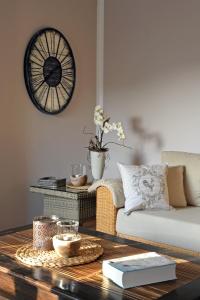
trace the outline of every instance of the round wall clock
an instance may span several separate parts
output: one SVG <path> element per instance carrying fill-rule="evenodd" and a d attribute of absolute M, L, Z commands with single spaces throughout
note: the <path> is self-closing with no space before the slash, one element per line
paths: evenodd
<path fill-rule="evenodd" d="M 55 29 L 51 28 L 46 28 L 39 31 L 33 36 L 29 42 L 25 53 L 24 64 L 24 74 L 26 87 L 29 95 L 34 105 L 42 112 L 50 114 L 57 114 L 64 110 L 69 103 L 72 97 L 74 91 L 76 75 L 75 64 L 74 57 L 70 45 L 62 33 Z"/>

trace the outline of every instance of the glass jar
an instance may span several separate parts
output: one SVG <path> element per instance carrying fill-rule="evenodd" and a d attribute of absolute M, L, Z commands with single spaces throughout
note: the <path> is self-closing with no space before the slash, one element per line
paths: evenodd
<path fill-rule="evenodd" d="M 70 220 L 61 220 L 57 222 L 57 233 L 58 234 L 53 237 L 53 244 L 55 251 L 58 256 L 65 257 L 65 258 L 74 256 L 78 255 L 81 244 L 81 237 L 78 233 L 78 229 L 79 223 L 78 221 Z"/>
<path fill-rule="evenodd" d="M 71 176 L 73 177 L 77 177 L 86 175 L 86 166 L 84 164 L 80 163 L 74 163 L 76 164 L 72 164 L 71 167 Z"/>
<path fill-rule="evenodd" d="M 86 166 L 84 164 L 78 163 L 80 164 L 72 164 L 71 167 L 72 168 L 71 171 L 70 181 L 72 185 L 77 187 L 82 186 L 83 186 L 87 183 Z"/>
<path fill-rule="evenodd" d="M 64 234 L 75 235 L 75 237 L 78 233 L 79 222 L 74 220 L 62 219 L 64 220 L 59 220 L 57 223 L 57 234 Z"/>

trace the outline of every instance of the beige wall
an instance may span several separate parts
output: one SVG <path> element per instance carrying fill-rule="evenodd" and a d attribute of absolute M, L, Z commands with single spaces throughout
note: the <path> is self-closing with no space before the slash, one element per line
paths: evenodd
<path fill-rule="evenodd" d="M 40 177 L 45 175 L 66 176 L 69 172 L 71 162 L 85 161 L 86 153 L 84 148 L 87 144 L 88 137 L 82 135 L 81 132 L 84 125 L 92 128 L 92 113 L 95 105 L 96 81 L 96 0 L 90 0 L 11 0 L 0 0 L 0 34 L 1 38 L 0 55 L 0 65 L 1 69 L 0 76 L 1 95 L 0 100 L 1 105 L 0 114 L 0 207 L 0 229 L 24 224 L 31 221 L 34 215 L 42 213 L 41 201 L 35 196 L 31 196 L 28 190 L 29 185 L 34 182 Z M 70 104 L 63 113 L 53 116 L 43 114 L 34 107 L 29 98 L 26 91 L 23 76 L 23 60 L 25 49 L 30 38 L 36 31 L 47 26 L 54 27 L 61 31 L 67 38 L 74 52 L 77 70 L 77 81 L 74 94 Z"/>
<path fill-rule="evenodd" d="M 200 38 L 199 34 L 200 22 L 200 1 L 196 0 L 116 0 L 105 0 L 105 52 L 104 101 L 105 109 L 116 119 L 122 120 L 127 132 L 127 144 L 134 146 L 134 152 L 112 147 L 110 166 L 105 174 L 107 176 L 119 176 L 116 172 L 116 161 L 133 162 L 159 162 L 161 149 L 200 152 Z"/>

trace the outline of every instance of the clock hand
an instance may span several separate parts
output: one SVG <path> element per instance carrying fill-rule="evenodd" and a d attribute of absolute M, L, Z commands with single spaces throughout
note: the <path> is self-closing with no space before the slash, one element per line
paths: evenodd
<path fill-rule="evenodd" d="M 62 72 L 62 68 L 59 66 L 61 65 L 58 65 L 52 69 L 46 77 L 44 75 L 44 80 L 47 81 L 48 81 L 50 77 L 51 77 L 53 73 L 59 69 L 61 69 L 61 70 Z"/>

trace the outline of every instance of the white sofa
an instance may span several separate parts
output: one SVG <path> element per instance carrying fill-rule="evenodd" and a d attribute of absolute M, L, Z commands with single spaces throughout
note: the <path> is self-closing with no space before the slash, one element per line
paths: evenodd
<path fill-rule="evenodd" d="M 96 229 L 103 232 L 131 238 L 137 237 L 156 242 L 163 243 L 195 251 L 200 252 L 200 155 L 182 152 L 170 152 L 162 152 L 162 161 L 167 163 L 170 165 L 181 165 L 185 166 L 185 180 L 184 184 L 187 201 L 189 205 L 184 208 L 177 208 L 173 210 L 145 211 L 136 211 L 127 216 L 124 212 L 123 207 L 119 208 L 114 205 L 111 192 L 105 187 L 99 187 L 97 191 L 97 210 Z"/>

